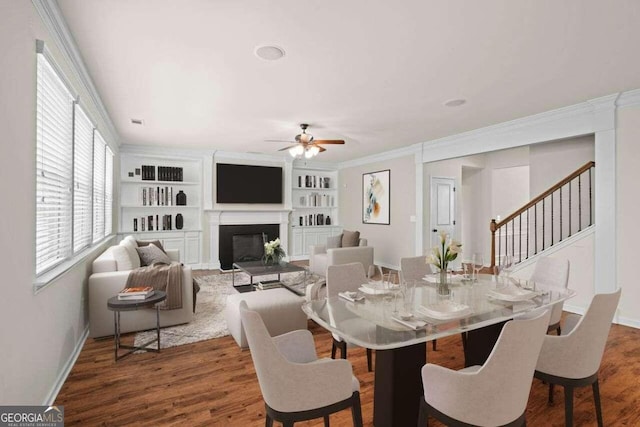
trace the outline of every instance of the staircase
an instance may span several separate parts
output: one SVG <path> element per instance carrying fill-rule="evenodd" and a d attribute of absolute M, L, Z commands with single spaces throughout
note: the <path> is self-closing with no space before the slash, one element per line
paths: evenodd
<path fill-rule="evenodd" d="M 513 264 L 516 265 L 536 255 L 587 228 L 595 223 L 594 208 L 595 161 L 587 163 L 499 222 L 494 219 L 490 222 L 491 238 L 491 269 L 506 255 L 513 256 Z"/>

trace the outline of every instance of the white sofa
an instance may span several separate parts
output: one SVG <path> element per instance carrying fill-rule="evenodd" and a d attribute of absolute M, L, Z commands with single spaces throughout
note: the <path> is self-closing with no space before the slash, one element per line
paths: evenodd
<path fill-rule="evenodd" d="M 310 272 L 326 277 L 326 271 L 328 266 L 333 265 L 344 264 L 356 262 L 360 262 L 364 265 L 365 272 L 369 272 L 369 267 L 374 265 L 374 247 L 367 247 L 367 239 L 359 238 L 359 246 L 351 247 L 343 247 L 326 249 L 326 245 L 315 245 L 310 247 L 309 268 Z"/>
<path fill-rule="evenodd" d="M 114 315 L 107 307 L 107 301 L 125 287 L 130 270 L 140 265 L 139 258 L 135 259 L 133 253 L 129 251 L 130 259 L 122 259 L 122 249 L 117 246 L 124 246 L 126 241 L 135 243 L 135 239 L 127 237 L 117 245 L 109 248 L 93 261 L 93 268 L 88 285 L 90 332 L 92 338 L 114 335 Z M 176 325 L 190 322 L 193 318 L 193 295 L 192 272 L 190 267 L 184 265 L 182 283 L 182 308 L 171 310 L 160 310 L 160 327 Z M 155 309 L 142 309 L 135 311 L 121 312 L 120 324 L 122 333 L 151 329 L 156 327 L 156 314 Z M 165 250 L 171 261 L 179 261 L 179 250 Z"/>

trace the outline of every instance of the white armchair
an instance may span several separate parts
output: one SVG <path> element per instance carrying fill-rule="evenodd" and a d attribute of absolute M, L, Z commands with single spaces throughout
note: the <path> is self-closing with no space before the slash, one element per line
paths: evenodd
<path fill-rule="evenodd" d="M 266 426 L 272 426 L 274 420 L 282 423 L 286 426 L 292 426 L 294 422 L 323 417 L 328 426 L 329 414 L 351 407 L 354 426 L 362 426 L 362 419 L 359 392 L 359 381 L 353 376 L 351 364 L 345 360 L 317 359 L 315 347 L 312 335 L 308 330 L 297 330 L 271 338 L 258 312 L 249 310 L 244 300 L 240 305 L 240 312 L 266 409 Z"/>
<path fill-rule="evenodd" d="M 326 268 L 331 265 L 335 265 L 359 262 L 364 266 L 365 272 L 369 271 L 369 266 L 374 265 L 374 252 L 373 247 L 367 247 L 367 239 L 359 238 L 359 246 L 351 247 L 327 248 L 326 245 L 315 245 L 310 247 L 309 268 L 310 273 L 326 276 Z"/>

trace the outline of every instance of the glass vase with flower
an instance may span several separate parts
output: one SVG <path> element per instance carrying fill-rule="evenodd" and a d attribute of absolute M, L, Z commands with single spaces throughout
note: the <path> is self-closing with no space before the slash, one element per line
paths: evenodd
<path fill-rule="evenodd" d="M 439 245 L 432 248 L 431 252 L 425 261 L 439 269 L 438 293 L 441 295 L 449 295 L 450 292 L 448 282 L 447 275 L 449 263 L 453 261 L 457 258 L 458 254 L 462 253 L 462 245 L 461 243 L 450 238 L 446 233 L 441 231 L 439 235 L 440 239 Z"/>
<path fill-rule="evenodd" d="M 269 242 L 264 243 L 264 248 L 263 263 L 266 265 L 272 265 L 279 264 L 282 259 L 287 255 L 281 245 L 280 239 L 276 237 L 276 239 Z"/>

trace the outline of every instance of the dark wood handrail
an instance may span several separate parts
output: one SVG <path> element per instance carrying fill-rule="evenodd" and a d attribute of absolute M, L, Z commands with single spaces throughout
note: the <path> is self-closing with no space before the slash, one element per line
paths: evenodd
<path fill-rule="evenodd" d="M 595 166 L 595 161 L 590 161 L 557 183 L 541 194 L 536 197 L 526 204 L 499 222 L 495 222 L 495 230 L 496 230 L 513 219 L 517 217 L 560 188 L 591 168 Z M 495 220 L 492 220 L 492 227 Z"/>
<path fill-rule="evenodd" d="M 552 194 L 559 189 L 595 166 L 595 162 L 591 160 L 561 180 L 514 212 L 499 222 L 492 218 L 490 225 L 491 237 L 491 267 L 495 267 L 495 232 L 501 227 L 507 224 L 511 221 L 520 216 L 525 212 Z"/>

